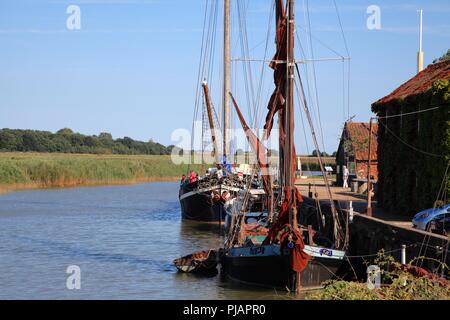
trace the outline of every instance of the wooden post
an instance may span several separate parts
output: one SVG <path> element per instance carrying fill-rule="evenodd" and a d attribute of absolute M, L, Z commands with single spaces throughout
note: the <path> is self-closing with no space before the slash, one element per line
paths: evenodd
<path fill-rule="evenodd" d="M 372 216 L 372 208 L 371 204 L 372 198 L 372 191 L 371 176 L 370 171 L 371 173 L 371 154 L 372 134 L 372 126 L 373 118 L 370 118 L 369 126 L 369 130 L 368 151 L 368 158 L 367 179 L 367 214 L 368 216 Z"/>

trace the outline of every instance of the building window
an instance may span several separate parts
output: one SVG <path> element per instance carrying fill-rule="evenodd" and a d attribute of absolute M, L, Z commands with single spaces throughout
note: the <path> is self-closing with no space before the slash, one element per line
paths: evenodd
<path fill-rule="evenodd" d="M 350 174 L 355 174 L 355 163 L 354 161 L 350 161 L 348 164 L 349 175 Z"/>

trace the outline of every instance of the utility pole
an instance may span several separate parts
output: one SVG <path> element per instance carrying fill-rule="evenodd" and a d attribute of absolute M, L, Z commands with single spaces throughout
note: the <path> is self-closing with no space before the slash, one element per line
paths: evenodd
<path fill-rule="evenodd" d="M 230 0 L 224 0 L 224 62 L 223 60 L 224 66 L 223 101 L 223 159 L 225 163 L 229 161 L 228 157 L 230 153 L 229 145 L 230 111 L 230 100 L 229 93 L 231 90 L 231 72 L 230 49 Z"/>
<path fill-rule="evenodd" d="M 371 159 L 372 139 L 373 123 L 373 119 L 371 116 L 369 123 L 369 130 L 368 151 L 368 157 L 367 178 L 367 214 L 368 216 L 372 216 L 372 208 L 371 203 L 372 199 L 372 195 L 371 172 Z"/>
<path fill-rule="evenodd" d="M 424 55 L 422 49 L 423 25 L 423 11 L 421 8 L 419 11 L 418 9 L 419 15 L 419 49 L 417 57 L 417 71 L 418 73 L 422 71 L 423 69 L 423 63 Z"/>

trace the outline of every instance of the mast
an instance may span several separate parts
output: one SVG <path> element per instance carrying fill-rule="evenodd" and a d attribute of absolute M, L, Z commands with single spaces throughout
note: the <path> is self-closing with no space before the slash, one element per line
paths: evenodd
<path fill-rule="evenodd" d="M 202 85 L 204 92 L 205 101 L 207 110 L 208 118 L 210 126 L 212 140 L 213 144 L 213 148 L 214 156 L 216 160 L 216 163 L 220 163 L 220 160 L 218 147 L 216 137 L 216 133 L 213 119 L 212 106 L 210 97 L 209 93 L 209 89 L 206 81 L 205 80 L 202 84 Z"/>
<path fill-rule="evenodd" d="M 230 153 L 229 146 L 230 113 L 230 100 L 229 93 L 231 90 L 231 72 L 230 49 L 230 0 L 224 0 L 224 50 L 223 55 L 224 59 L 223 64 L 224 71 L 223 96 L 223 158 L 224 162 L 228 161 L 228 157 Z"/>
<path fill-rule="evenodd" d="M 422 49 L 422 37 L 423 33 L 422 29 L 423 25 L 423 10 L 421 9 L 417 12 L 419 12 L 419 49 L 417 57 L 417 71 L 418 73 L 422 71 L 423 69 L 423 59 L 424 55 Z"/>
<path fill-rule="evenodd" d="M 294 151 L 294 140 L 293 136 L 294 132 L 294 70 L 295 63 L 294 50 L 295 14 L 295 0 L 288 0 L 288 13 L 287 36 L 287 65 L 286 72 L 287 70 L 286 95 L 287 97 L 284 117 L 286 133 L 284 162 L 285 184 L 288 190 L 294 190 L 295 186 L 295 176 L 293 171 L 294 165 L 293 167 Z M 298 229 L 298 225 L 296 219 L 296 204 L 291 206 L 289 213 L 289 222 L 294 229 Z"/>

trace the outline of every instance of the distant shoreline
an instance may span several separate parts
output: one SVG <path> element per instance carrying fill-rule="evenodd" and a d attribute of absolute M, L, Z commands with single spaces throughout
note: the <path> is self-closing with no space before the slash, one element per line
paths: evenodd
<path fill-rule="evenodd" d="M 89 180 L 79 183 L 55 184 L 54 185 L 50 184 L 50 185 L 37 182 L 24 183 L 4 184 L 0 184 L 0 194 L 5 193 L 21 191 L 28 190 L 33 190 L 58 189 L 62 189 L 82 187 L 107 186 L 130 185 L 146 183 L 155 182 L 166 182 L 177 181 L 180 179 L 177 177 L 149 177 L 147 178 L 136 179 L 128 180 Z"/>
<path fill-rule="evenodd" d="M 0 193 L 10 192 L 31 189 L 42 189 L 110 185 L 123 185 L 163 181 L 177 181 L 190 170 L 201 172 L 206 169 L 204 165 L 190 165 L 185 164 L 179 165 L 173 163 L 170 156 L 164 155 L 103 155 L 81 154 L 39 153 L 0 152 Z"/>

